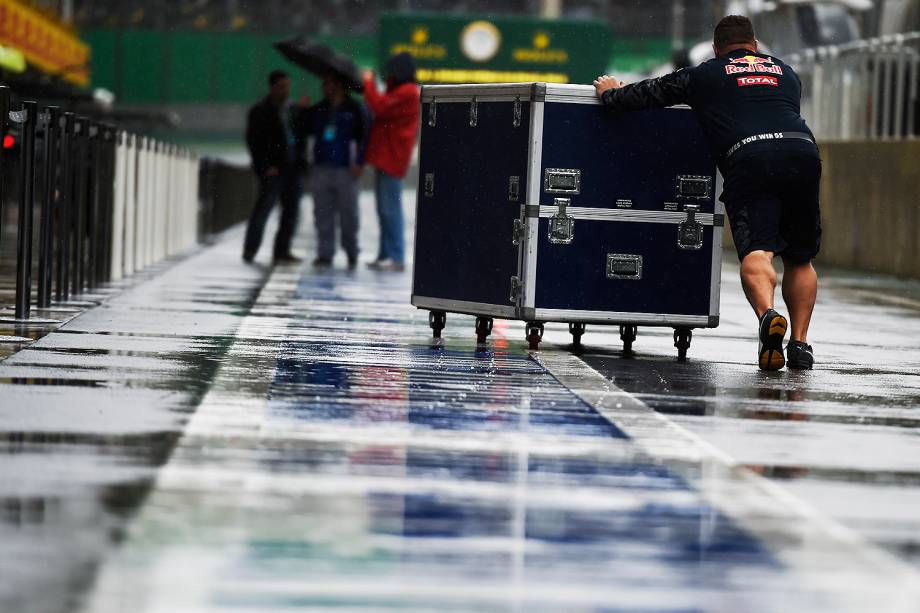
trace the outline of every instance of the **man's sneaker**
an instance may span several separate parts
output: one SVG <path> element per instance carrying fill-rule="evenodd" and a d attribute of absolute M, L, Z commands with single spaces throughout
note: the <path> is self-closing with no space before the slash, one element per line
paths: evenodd
<path fill-rule="evenodd" d="M 312 265 L 314 268 L 321 269 L 330 268 L 332 265 L 332 260 L 324 258 L 317 258 L 313 260 Z"/>
<path fill-rule="evenodd" d="M 255 254 L 244 253 L 242 256 L 243 261 L 248 264 L 253 262 Z"/>
<path fill-rule="evenodd" d="M 805 342 L 793 340 L 789 342 L 786 348 L 788 357 L 787 362 L 787 367 L 795 369 L 812 369 L 814 364 L 813 348 Z"/>
<path fill-rule="evenodd" d="M 787 328 L 787 322 L 786 318 L 774 310 L 769 308 L 760 319 L 759 332 L 759 347 L 758 360 L 759 368 L 763 370 L 780 370 L 785 364 L 785 358 L 783 352 L 783 341 Z"/>

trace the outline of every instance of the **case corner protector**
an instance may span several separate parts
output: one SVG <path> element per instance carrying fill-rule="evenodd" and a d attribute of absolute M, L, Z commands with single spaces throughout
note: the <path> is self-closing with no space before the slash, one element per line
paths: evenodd
<path fill-rule="evenodd" d="M 547 90 L 546 83 L 540 82 L 536 82 L 532 84 L 531 93 L 531 100 L 534 102 L 541 102 L 545 101 L 546 93 Z"/>

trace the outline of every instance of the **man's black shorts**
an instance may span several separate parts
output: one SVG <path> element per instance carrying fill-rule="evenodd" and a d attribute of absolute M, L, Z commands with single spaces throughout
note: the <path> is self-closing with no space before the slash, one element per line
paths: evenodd
<path fill-rule="evenodd" d="M 740 151 L 723 165 L 724 190 L 720 198 L 725 204 L 739 261 L 752 251 L 765 250 L 798 262 L 808 262 L 816 256 L 820 248 L 822 231 L 820 221 L 819 192 L 821 162 L 816 146 L 803 142 L 804 147 L 784 147 L 780 149 Z"/>

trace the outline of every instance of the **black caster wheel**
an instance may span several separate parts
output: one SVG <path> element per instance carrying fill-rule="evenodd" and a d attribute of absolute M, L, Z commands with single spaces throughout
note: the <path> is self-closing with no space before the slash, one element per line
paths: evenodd
<path fill-rule="evenodd" d="M 484 344 L 491 333 L 493 326 L 493 319 L 490 317 L 477 317 L 475 327 L 477 338 L 477 344 Z"/>
<path fill-rule="evenodd" d="M 429 324 L 433 332 L 433 338 L 441 338 L 441 333 L 446 324 L 446 313 L 442 311 L 430 311 L 429 316 Z"/>
<path fill-rule="evenodd" d="M 692 330 L 689 328 L 676 328 L 674 334 L 674 345 L 678 350 L 678 361 L 686 361 L 687 357 L 687 351 L 690 346 L 692 338 Z"/>
<path fill-rule="evenodd" d="M 623 342 L 623 350 L 624 354 L 632 354 L 632 346 L 637 337 L 638 329 L 636 325 L 620 325 L 620 337 Z"/>
<path fill-rule="evenodd" d="M 572 341 L 573 347 L 577 348 L 581 348 L 581 338 L 585 331 L 586 327 L 584 323 L 577 322 L 569 323 L 569 331 L 572 336 Z"/>
<path fill-rule="evenodd" d="M 527 322 L 526 327 L 526 338 L 528 342 L 530 350 L 538 350 L 544 331 L 544 324 L 540 322 Z"/>

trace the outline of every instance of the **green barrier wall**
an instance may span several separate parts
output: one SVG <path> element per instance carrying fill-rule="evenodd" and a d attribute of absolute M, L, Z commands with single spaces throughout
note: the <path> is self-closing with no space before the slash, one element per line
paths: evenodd
<path fill-rule="evenodd" d="M 166 32 L 143 30 L 94 30 L 83 33 L 83 39 L 92 47 L 92 79 L 94 87 L 104 87 L 114 92 L 120 102 L 130 104 L 173 103 L 251 103 L 265 92 L 267 75 L 273 68 L 287 69 L 294 78 L 295 94 L 308 93 L 314 98 L 318 93 L 318 81 L 282 58 L 270 45 L 283 36 L 242 33 Z M 359 66 L 377 67 L 377 42 L 375 37 L 317 36 L 317 40 L 349 54 Z"/>
<path fill-rule="evenodd" d="M 170 103 L 229 103 L 249 104 L 265 93 L 267 72 L 275 68 L 283 68 L 292 73 L 296 93 L 308 92 L 314 99 L 319 91 L 317 81 L 282 58 L 270 45 L 282 36 L 246 33 L 219 33 L 186 31 L 165 32 L 146 30 L 89 30 L 82 37 L 92 48 L 92 86 L 111 89 L 122 103 L 133 104 Z M 596 72 L 610 67 L 617 71 L 639 71 L 666 62 L 670 55 L 670 41 L 663 39 L 611 39 L 603 57 L 609 57 L 606 67 L 598 60 L 583 74 L 574 75 L 579 81 L 590 80 Z M 377 67 L 379 42 L 376 36 L 340 36 L 326 35 L 315 38 L 350 55 L 359 66 Z"/>

